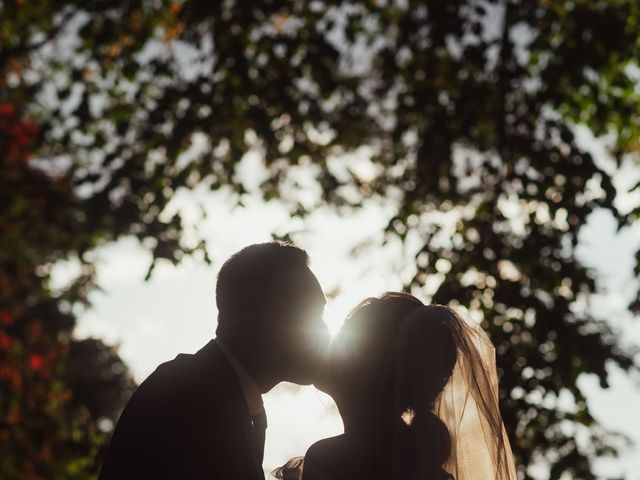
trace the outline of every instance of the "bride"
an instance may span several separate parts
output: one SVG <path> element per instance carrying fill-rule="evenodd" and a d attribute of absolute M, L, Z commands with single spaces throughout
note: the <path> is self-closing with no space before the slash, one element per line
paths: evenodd
<path fill-rule="evenodd" d="M 271 474 L 278 479 L 313 480 L 398 479 L 407 480 L 516 480 L 516 474 L 510 446 L 498 408 L 498 389 L 494 347 L 480 327 L 464 320 L 450 308 L 442 305 L 425 305 L 409 294 L 389 292 L 375 298 L 368 298 L 351 311 L 333 342 L 323 377 L 315 386 L 334 397 L 344 424 L 344 434 L 321 440 L 311 446 L 304 457 L 295 458 Z"/>

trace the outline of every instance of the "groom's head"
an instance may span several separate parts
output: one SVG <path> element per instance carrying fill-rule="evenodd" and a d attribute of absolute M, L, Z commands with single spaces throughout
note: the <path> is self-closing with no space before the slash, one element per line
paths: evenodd
<path fill-rule="evenodd" d="M 235 353 L 250 371 L 258 377 L 263 376 L 265 387 L 283 380 L 306 384 L 313 382 L 316 369 L 328 343 L 328 332 L 322 316 L 326 301 L 318 281 L 308 266 L 308 256 L 305 251 L 290 244 L 279 242 L 269 242 L 246 247 L 229 258 L 219 272 L 216 290 L 216 299 L 219 313 L 216 334 Z"/>

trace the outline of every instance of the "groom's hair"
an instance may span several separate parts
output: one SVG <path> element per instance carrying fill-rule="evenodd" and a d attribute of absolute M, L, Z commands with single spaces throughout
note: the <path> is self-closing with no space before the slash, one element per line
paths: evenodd
<path fill-rule="evenodd" d="M 217 336 L 229 329 L 231 323 L 245 319 L 250 320 L 264 308 L 272 297 L 282 292 L 282 286 L 291 285 L 291 273 L 308 267 L 309 258 L 306 251 L 289 243 L 275 241 L 247 246 L 231 256 L 223 265 L 218 275 L 216 287 L 216 300 L 218 311 L 218 326 L 216 332 Z"/>

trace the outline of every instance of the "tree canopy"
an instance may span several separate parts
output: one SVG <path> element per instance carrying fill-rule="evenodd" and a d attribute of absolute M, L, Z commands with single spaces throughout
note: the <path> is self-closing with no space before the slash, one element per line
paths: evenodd
<path fill-rule="evenodd" d="M 433 301 L 468 306 L 481 320 L 497 347 L 501 406 L 521 472 L 528 478 L 528 466 L 540 461 L 550 467 L 549 477 L 593 478 L 592 460 L 615 449 L 616 441 L 594 420 L 576 380 L 581 373 L 595 373 L 606 388 L 608 363 L 636 372 L 635 351 L 588 309 L 588 297 L 598 289 L 592 274 L 575 256 L 578 234 L 592 210 L 607 208 L 623 228 L 638 218 L 640 210 L 619 211 L 611 172 L 624 161 L 637 161 L 640 126 L 640 5 L 634 0 L 556 0 L 348 1 L 97 1 L 88 1 L 1 2 L 0 10 L 0 99 L 3 111 L 2 136 L 32 152 L 30 159 L 3 147 L 2 276 L 26 281 L 23 295 L 7 289 L 6 297 L 31 315 L 37 304 L 21 300 L 37 293 L 53 310 L 41 314 L 43 331 L 60 321 L 70 333 L 74 319 L 63 307 L 81 301 L 92 287 L 91 249 L 125 235 L 135 235 L 159 258 L 177 263 L 186 254 L 207 251 L 206 242 L 183 237 L 181 213 L 167 215 L 167 205 L 180 189 L 232 187 L 241 197 L 245 190 L 235 168 L 245 153 L 257 149 L 270 170 L 260 194 L 286 202 L 293 215 L 304 216 L 325 203 L 345 211 L 358 208 L 368 199 L 395 199 L 398 209 L 387 227 L 386 236 L 421 245 L 415 252 L 415 271 L 406 289 L 423 292 L 428 277 L 440 279 Z M 73 256 L 84 262 L 84 276 L 64 297 L 47 294 L 47 273 L 55 261 Z M 301 199 L 291 187 L 290 166 L 299 165 L 315 172 L 322 194 L 313 202 Z M 594 158 L 579 129 L 596 138 L 609 137 L 608 159 Z M 351 166 L 347 153 L 369 147 L 371 168 L 365 173 Z M 10 352 L 8 362 L 32 353 L 30 333 L 20 333 L 24 353 Z M 557 400 L 564 391 L 573 399 L 574 409 L 564 410 Z M 88 343 L 83 358 L 93 354 Z"/>

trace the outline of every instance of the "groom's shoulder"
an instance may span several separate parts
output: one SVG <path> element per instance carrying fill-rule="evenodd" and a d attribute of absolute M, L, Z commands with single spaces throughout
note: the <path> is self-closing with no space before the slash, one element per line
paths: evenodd
<path fill-rule="evenodd" d="M 173 359 L 160 364 L 140 385 L 139 390 L 143 391 L 147 390 L 156 394 L 161 394 L 165 398 L 169 399 L 175 396 L 181 396 L 186 391 L 211 387 L 220 381 L 224 381 L 223 369 L 224 365 L 219 359 L 219 355 L 216 354 L 215 349 L 208 345 L 195 354 L 180 353 Z"/>
<path fill-rule="evenodd" d="M 180 387 L 186 387 L 195 382 L 206 374 L 205 369 L 197 360 L 196 356 L 193 354 L 180 353 L 173 359 L 160 364 L 143 382 L 139 387 L 158 389 L 166 389 L 170 391 L 179 391 Z"/>
<path fill-rule="evenodd" d="M 173 359 L 160 364 L 157 368 L 142 381 L 132 396 L 129 403 L 132 404 L 146 403 L 145 399 L 153 399 L 153 403 L 158 406 L 168 403 L 173 399 L 179 397 L 181 392 L 187 387 L 190 382 L 190 368 L 193 363 L 193 355 L 187 354 L 180 354 Z"/>
<path fill-rule="evenodd" d="M 142 384 L 165 384 L 166 382 L 170 382 L 174 385 L 183 383 L 189 380 L 190 374 L 193 373 L 193 369 L 195 365 L 193 354 L 179 353 L 174 359 L 166 361 L 160 364 L 145 380 Z"/>

